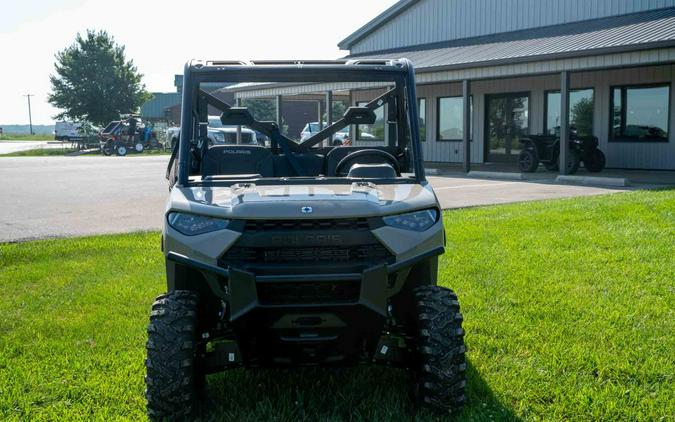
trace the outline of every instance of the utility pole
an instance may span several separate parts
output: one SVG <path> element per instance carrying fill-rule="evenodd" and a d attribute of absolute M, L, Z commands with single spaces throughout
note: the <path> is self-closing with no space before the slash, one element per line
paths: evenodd
<path fill-rule="evenodd" d="M 30 134 L 33 135 L 32 120 L 31 108 L 30 97 L 35 95 L 31 94 L 27 94 L 23 96 L 26 96 L 28 101 L 29 120 L 30 130 Z"/>

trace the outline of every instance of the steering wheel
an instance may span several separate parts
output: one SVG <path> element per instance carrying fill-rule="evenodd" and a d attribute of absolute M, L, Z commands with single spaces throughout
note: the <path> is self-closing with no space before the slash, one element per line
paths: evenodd
<path fill-rule="evenodd" d="M 350 153 L 339 161 L 335 168 L 335 175 L 340 175 L 342 168 L 346 167 L 348 163 L 365 156 L 377 156 L 378 162 L 383 160 L 392 166 L 395 171 L 397 176 L 401 176 L 399 161 L 391 154 L 383 150 L 371 149 L 363 149 Z"/>

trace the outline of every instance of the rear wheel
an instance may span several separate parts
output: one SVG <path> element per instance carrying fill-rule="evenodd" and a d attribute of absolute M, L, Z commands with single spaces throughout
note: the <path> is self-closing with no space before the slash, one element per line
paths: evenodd
<path fill-rule="evenodd" d="M 417 320 L 417 360 L 415 370 L 414 396 L 418 404 L 442 411 L 459 411 L 465 403 L 466 370 L 464 336 L 462 325 L 462 316 L 457 298 L 453 291 L 439 286 L 421 286 L 415 289 Z"/>
<path fill-rule="evenodd" d="M 596 148 L 591 151 L 588 155 L 587 159 L 583 160 L 583 164 L 587 171 L 592 172 L 599 172 L 603 170 L 606 163 L 606 159 L 604 153 L 600 150 Z"/>
<path fill-rule="evenodd" d="M 113 142 L 109 140 L 104 145 L 102 149 L 102 153 L 106 156 L 109 156 L 113 154 L 114 150 L 114 144 Z"/>
<path fill-rule="evenodd" d="M 528 149 L 523 149 L 519 155 L 519 167 L 522 172 L 535 172 L 539 164 L 539 160 L 535 151 Z"/>
<path fill-rule="evenodd" d="M 141 143 L 139 142 L 135 144 L 134 148 L 137 153 L 142 153 L 144 149 L 144 145 Z"/>
<path fill-rule="evenodd" d="M 198 365 L 199 348 L 197 327 L 198 323 L 197 313 L 199 297 L 195 291 L 178 290 L 160 296 L 153 302 L 148 331 L 146 370 L 146 394 L 148 415 L 152 420 L 176 419 L 188 416 L 193 410 L 198 398 L 199 390 L 203 386 L 205 378 Z"/>
<path fill-rule="evenodd" d="M 119 156 L 125 156 L 127 153 L 127 149 L 125 145 L 123 144 L 121 144 L 117 146 L 116 150 L 116 154 Z"/>

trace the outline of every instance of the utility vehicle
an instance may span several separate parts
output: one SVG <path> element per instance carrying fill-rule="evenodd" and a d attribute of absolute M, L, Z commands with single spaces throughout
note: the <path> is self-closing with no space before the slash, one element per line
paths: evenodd
<path fill-rule="evenodd" d="M 518 140 L 523 146 L 519 158 L 519 167 L 522 172 L 535 172 L 540 162 L 550 171 L 557 171 L 559 168 L 560 138 L 558 133 L 557 135 L 529 135 Z M 601 172 L 605 166 L 605 155 L 598 147 L 598 138 L 594 136 L 579 136 L 572 126 L 569 143 L 569 156 L 567 162 L 567 174 L 573 174 L 579 169 L 581 162 L 588 172 Z"/>
<path fill-rule="evenodd" d="M 131 151 L 138 153 L 142 152 L 146 149 L 159 149 L 161 146 L 157 138 L 157 135 L 150 123 L 142 120 L 137 115 L 123 115 L 121 120 L 112 121 L 103 129 L 98 134 L 100 149 L 103 154 L 107 156 L 115 154 L 119 156 L 124 156 Z"/>
<path fill-rule="evenodd" d="M 155 419 L 183 417 L 195 409 L 209 373 L 239 367 L 341 366 L 363 364 L 381 364 L 407 368 L 414 402 L 445 412 L 460 409 L 465 400 L 466 368 L 463 323 L 456 294 L 437 284 L 438 258 L 444 251 L 445 240 L 440 205 L 423 172 L 413 66 L 407 59 L 381 61 L 253 62 L 191 61 L 184 68 L 181 133 L 166 173 L 171 187 L 161 245 L 166 259 L 167 293 L 158 297 L 152 306 L 148 329 L 146 390 L 148 415 Z M 361 106 L 349 106 L 342 118 L 301 142 L 284 134 L 278 122 L 257 120 L 250 109 L 232 106 L 200 89 L 200 83 L 225 82 L 256 87 L 266 98 L 293 85 L 302 94 L 348 89 Z M 270 137 L 270 145 L 208 145 L 208 109 L 220 109 L 222 125 L 242 126 Z M 385 140 L 356 140 L 353 146 L 320 146 L 345 127 L 358 135 L 358 126 L 379 124 L 376 115 L 385 116 Z"/>

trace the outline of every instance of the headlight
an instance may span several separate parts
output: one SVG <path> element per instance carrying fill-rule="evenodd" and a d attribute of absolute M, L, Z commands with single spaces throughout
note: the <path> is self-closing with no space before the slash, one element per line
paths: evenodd
<path fill-rule="evenodd" d="M 224 229 L 228 226 L 230 220 L 177 212 L 170 212 L 167 217 L 169 225 L 176 230 L 185 235 L 192 236 Z"/>
<path fill-rule="evenodd" d="M 426 230 L 432 226 L 437 221 L 438 211 L 434 208 L 410 213 L 383 217 L 383 220 L 386 225 L 397 228 L 421 232 Z"/>

